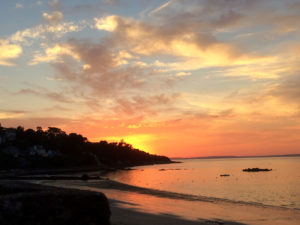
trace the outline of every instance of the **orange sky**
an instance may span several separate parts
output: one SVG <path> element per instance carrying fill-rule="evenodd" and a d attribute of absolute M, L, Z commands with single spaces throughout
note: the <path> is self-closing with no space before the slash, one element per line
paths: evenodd
<path fill-rule="evenodd" d="M 69 132 L 81 133 L 91 141 L 107 140 L 112 141 L 124 140 L 143 150 L 172 157 L 182 157 L 224 155 L 264 155 L 300 153 L 300 31 L 299 27 L 300 13 L 300 0 L 272 1 L 265 0 L 257 1 L 193 0 L 189 1 L 177 0 L 102 1 L 97 0 L 81 1 L 46 0 L 29 3 L 15 0 L 3 3 L 0 12 L 1 17 L 0 48 L 0 123 L 4 126 L 23 126 L 27 128 L 57 126 Z"/>

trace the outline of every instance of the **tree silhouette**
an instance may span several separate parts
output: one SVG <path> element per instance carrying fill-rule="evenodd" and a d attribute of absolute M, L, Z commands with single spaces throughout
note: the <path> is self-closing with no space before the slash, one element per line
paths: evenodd
<path fill-rule="evenodd" d="M 88 139 L 80 134 L 72 133 L 68 134 L 59 128 L 54 127 L 50 127 L 45 131 L 43 131 L 42 127 L 37 127 L 36 130 L 30 129 L 25 130 L 21 125 L 16 128 L 5 128 L 0 125 L 0 137 L 3 136 L 3 131 L 9 129 L 16 133 L 16 140 L 7 142 L 0 143 L 0 169 L 25 168 L 48 168 L 88 166 L 94 166 L 99 164 L 99 162 L 106 165 L 119 167 L 141 165 L 155 163 L 167 163 L 172 162 L 165 156 L 152 155 L 143 151 L 136 149 L 131 145 L 122 140 L 119 142 L 114 142 L 110 143 L 104 140 L 97 143 L 88 142 Z M 15 158 L 4 151 L 2 151 L 10 147 L 14 147 L 20 150 L 20 157 Z M 50 153 L 47 157 L 38 154 L 34 155 L 30 154 L 31 150 L 44 149 L 45 152 Z"/>

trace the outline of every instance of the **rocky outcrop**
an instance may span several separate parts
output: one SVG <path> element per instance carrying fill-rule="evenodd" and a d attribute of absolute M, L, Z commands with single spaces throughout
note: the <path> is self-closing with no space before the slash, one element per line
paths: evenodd
<path fill-rule="evenodd" d="M 68 225 L 109 225 L 110 211 L 108 200 L 104 194 L 91 192 L 58 188 L 27 184 L 19 182 L 2 182 L 0 185 L 0 224 L 19 225 L 51 225 L 55 224 Z"/>
<path fill-rule="evenodd" d="M 226 177 L 230 176 L 230 174 L 220 174 L 221 177 Z"/>
<path fill-rule="evenodd" d="M 272 169 L 268 169 L 254 168 L 246 168 L 248 169 L 243 169 L 243 172 L 265 172 L 272 171 Z"/>

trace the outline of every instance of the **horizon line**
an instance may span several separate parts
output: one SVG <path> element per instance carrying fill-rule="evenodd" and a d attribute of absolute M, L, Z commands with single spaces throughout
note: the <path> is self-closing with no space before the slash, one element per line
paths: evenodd
<path fill-rule="evenodd" d="M 240 156 L 233 156 L 235 155 L 229 156 L 203 156 L 187 157 L 170 157 L 170 159 L 204 159 L 221 158 L 251 158 L 268 157 L 287 157 L 300 156 L 300 153 L 295 153 L 297 154 L 286 154 L 270 155 L 256 155 Z"/>

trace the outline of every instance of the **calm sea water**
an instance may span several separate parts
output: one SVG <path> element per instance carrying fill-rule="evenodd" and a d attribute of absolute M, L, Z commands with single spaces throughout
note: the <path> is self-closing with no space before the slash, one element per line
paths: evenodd
<path fill-rule="evenodd" d="M 237 158 L 215 159 L 191 159 L 179 160 L 183 163 L 174 164 L 156 165 L 137 167 L 133 170 L 125 171 L 120 171 L 108 174 L 109 178 L 128 184 L 155 189 L 207 197 L 211 197 L 241 202 L 255 203 L 289 208 L 300 209 L 300 157 L 263 157 L 261 158 Z M 267 172 L 248 173 L 241 170 L 245 168 L 254 168 L 252 167 L 266 168 L 270 168 L 274 170 Z M 227 177 L 221 177 L 220 174 L 231 174 Z"/>

